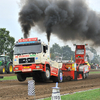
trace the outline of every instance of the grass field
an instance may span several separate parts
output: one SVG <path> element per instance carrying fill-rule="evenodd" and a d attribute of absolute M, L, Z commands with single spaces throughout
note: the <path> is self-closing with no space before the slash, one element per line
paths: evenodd
<path fill-rule="evenodd" d="M 67 95 L 61 96 L 61 100 L 100 100 L 100 89 L 93 89 L 95 90 L 91 90 L 83 92 L 78 92 L 73 94 L 69 94 Z M 51 100 L 51 96 L 50 98 L 41 99 L 44 100 Z"/>
<path fill-rule="evenodd" d="M 18 78 L 15 76 L 7 76 L 2 79 L 0 79 L 1 80 L 14 80 Z M 3 77 L 3 74 L 2 75 Z"/>
<path fill-rule="evenodd" d="M 89 72 L 89 74 L 100 74 L 100 71 L 96 71 L 94 72 Z"/>

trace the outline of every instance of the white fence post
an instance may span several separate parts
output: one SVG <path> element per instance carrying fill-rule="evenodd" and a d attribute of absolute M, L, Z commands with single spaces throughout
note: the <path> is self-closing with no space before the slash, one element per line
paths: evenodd
<path fill-rule="evenodd" d="M 35 81 L 33 80 L 29 80 L 28 83 L 28 95 L 31 96 L 35 96 Z"/>

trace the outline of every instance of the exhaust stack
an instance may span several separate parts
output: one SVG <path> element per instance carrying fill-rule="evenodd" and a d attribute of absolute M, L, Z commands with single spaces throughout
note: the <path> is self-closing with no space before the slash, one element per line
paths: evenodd
<path fill-rule="evenodd" d="M 48 42 L 48 49 L 49 59 L 50 57 L 50 42 Z"/>

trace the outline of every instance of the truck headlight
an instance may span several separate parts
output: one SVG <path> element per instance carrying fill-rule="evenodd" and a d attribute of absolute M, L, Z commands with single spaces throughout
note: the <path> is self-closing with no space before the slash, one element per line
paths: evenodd
<path fill-rule="evenodd" d="M 15 70 L 18 70 L 18 67 L 16 67 Z"/>

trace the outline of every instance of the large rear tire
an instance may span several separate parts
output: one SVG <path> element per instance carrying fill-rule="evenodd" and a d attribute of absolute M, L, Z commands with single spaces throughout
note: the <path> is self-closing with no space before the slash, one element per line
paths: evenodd
<path fill-rule="evenodd" d="M 59 68 L 58 75 L 57 77 L 53 77 L 53 82 L 59 82 L 59 83 L 63 82 L 63 76 L 61 68 L 60 70 Z"/>
<path fill-rule="evenodd" d="M 0 74 L 5 74 L 6 73 L 5 68 L 5 66 L 0 66 Z"/>
<path fill-rule="evenodd" d="M 7 72 L 9 73 L 13 73 L 13 65 L 11 64 L 9 64 L 7 70 L 8 68 Z"/>
<path fill-rule="evenodd" d="M 17 74 L 17 78 L 19 82 L 20 81 L 21 82 L 26 80 L 26 76 L 23 75 L 25 74 Z"/>

